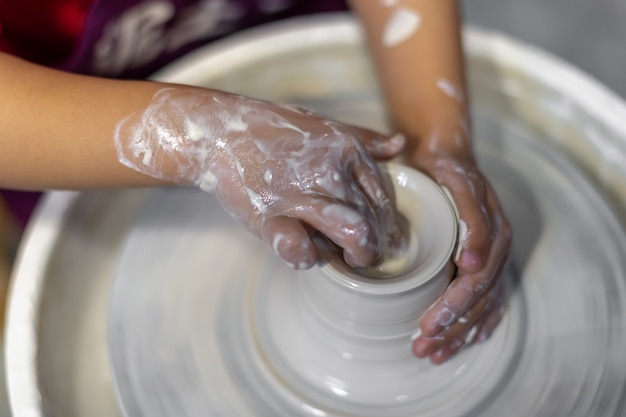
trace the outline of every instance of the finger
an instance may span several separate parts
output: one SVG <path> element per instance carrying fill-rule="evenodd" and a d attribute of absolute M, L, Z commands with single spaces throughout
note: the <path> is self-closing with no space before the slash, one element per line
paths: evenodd
<path fill-rule="evenodd" d="M 456 263 L 461 270 L 474 272 L 475 263 L 472 254 L 476 253 L 481 250 L 488 250 L 490 253 L 486 256 L 491 256 L 493 251 L 496 255 L 494 256 L 508 256 L 508 252 L 510 247 L 511 235 L 510 225 L 504 216 L 501 206 L 492 188 L 487 183 L 486 196 L 486 206 L 483 206 L 484 215 L 484 219 L 487 219 L 489 228 L 479 232 L 475 231 L 473 232 L 469 231 L 470 227 L 476 227 L 476 223 L 468 227 L 468 232 L 465 240 L 463 243 L 463 249 L 459 258 Z M 498 243 L 494 242 L 497 238 L 501 238 Z"/>
<path fill-rule="evenodd" d="M 495 294 L 491 291 L 487 291 L 475 305 L 456 321 L 436 335 L 436 337 L 430 337 L 420 336 L 413 341 L 413 350 L 416 356 L 423 358 L 432 354 L 446 345 L 451 343 L 453 340 L 463 338 L 463 335 L 473 328 L 477 329 L 477 325 L 487 313 L 486 311 L 493 302 Z"/>
<path fill-rule="evenodd" d="M 479 329 L 483 327 L 487 320 L 498 316 L 499 308 L 494 310 L 493 305 L 487 306 L 487 316 L 481 316 L 479 321 L 447 341 L 447 342 L 435 349 L 428 355 L 431 361 L 436 364 L 440 364 L 446 361 L 463 349 L 475 343 L 479 337 Z"/>
<path fill-rule="evenodd" d="M 270 244 L 276 254 L 282 258 L 289 266 L 295 269 L 308 269 L 314 266 L 319 257 L 316 245 L 312 241 L 308 232 L 298 220 L 285 216 L 277 216 L 269 219 L 264 223 L 262 231 L 262 239 L 269 244 Z"/>
<path fill-rule="evenodd" d="M 359 129 L 356 133 L 359 139 L 366 149 L 375 159 L 386 160 L 398 155 L 404 148 L 406 144 L 406 140 L 405 136 L 399 133 L 390 136 L 382 135 L 378 133 L 364 129 Z"/>
<path fill-rule="evenodd" d="M 460 275 L 455 278 L 439 300 L 426 312 L 422 319 L 421 326 L 422 331 L 425 336 L 434 336 L 449 326 L 476 304 L 500 276 L 507 261 L 510 245 L 510 236 L 505 233 L 496 235 L 494 249 L 490 254 L 483 270 L 477 273 Z"/>
<path fill-rule="evenodd" d="M 359 161 L 352 170 L 355 181 L 371 205 L 371 209 L 375 214 L 382 228 L 381 233 L 385 240 L 381 243 L 391 247 L 396 247 L 402 242 L 402 235 L 396 219 L 397 215 L 393 193 L 393 187 L 390 181 L 386 181 L 376 164 L 365 161 Z"/>
<path fill-rule="evenodd" d="M 501 289 L 504 287 L 502 280 L 495 280 L 492 285 L 484 294 L 466 313 L 461 316 L 452 324 L 443 330 L 439 335 L 445 338 L 455 338 L 469 329 L 484 321 L 484 319 L 491 311 L 494 307 L 502 308 L 504 293 Z"/>
<path fill-rule="evenodd" d="M 306 200 L 293 205 L 288 214 L 292 217 L 297 218 L 314 228 L 343 249 L 344 259 L 347 264 L 353 267 L 364 267 L 372 265 L 380 252 L 380 226 L 377 224 L 373 213 L 365 214 L 361 213 L 347 203 L 341 202 L 331 197 L 320 194 L 310 194 Z M 361 198 L 351 197 L 356 200 L 364 199 L 362 195 Z"/>
<path fill-rule="evenodd" d="M 429 355 L 429 359 L 435 364 L 440 364 L 444 362 L 453 356 L 465 346 L 464 336 L 463 337 L 455 338 L 449 343 L 437 350 L 433 353 Z"/>
<path fill-rule="evenodd" d="M 444 184 L 450 190 L 457 208 L 461 224 L 459 242 L 461 249 L 460 256 L 454 261 L 461 271 L 470 273 L 480 271 L 485 263 L 490 247 L 490 229 L 489 216 L 490 212 L 486 204 L 485 196 L 489 192 L 479 174 L 475 172 L 467 173 L 467 177 L 458 177 Z"/>
<path fill-rule="evenodd" d="M 481 343 L 487 340 L 500 322 L 504 314 L 504 286 L 502 283 L 497 290 L 499 294 L 496 296 L 493 308 L 491 310 L 482 324 L 478 328 L 478 332 L 473 342 Z"/>
<path fill-rule="evenodd" d="M 486 319 L 486 316 L 481 316 L 477 322 L 457 335 L 446 343 L 442 345 L 429 354 L 429 359 L 436 364 L 440 364 L 446 361 L 455 355 L 461 350 L 473 344 L 477 338 L 479 329 L 484 323 Z M 490 314 L 492 312 L 491 307 L 487 307 Z"/>
<path fill-rule="evenodd" d="M 489 328 L 493 330 L 502 316 L 502 296 L 496 288 L 483 312 L 472 326 L 457 334 L 450 340 L 431 352 L 429 355 L 431 362 L 438 364 L 445 362 L 464 348 L 478 342 L 484 329 Z M 488 322 L 492 322 L 486 327 Z"/>

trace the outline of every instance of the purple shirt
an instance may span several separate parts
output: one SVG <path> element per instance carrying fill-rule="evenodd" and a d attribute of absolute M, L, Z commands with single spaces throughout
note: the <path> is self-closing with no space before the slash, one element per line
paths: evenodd
<path fill-rule="evenodd" d="M 87 18 L 83 34 L 74 52 L 62 68 L 73 72 L 117 78 L 144 78 L 163 66 L 199 46 L 228 34 L 253 26 L 297 15 L 342 10 L 346 10 L 344 0 L 129 0 L 95 0 Z"/>
<path fill-rule="evenodd" d="M 298 15 L 346 10 L 345 0 L 94 0 L 88 15 L 82 35 L 70 57 L 58 67 L 71 72 L 115 78 L 142 79 L 193 49 L 231 33 L 257 25 Z M 0 191 L 9 208 L 21 224 L 26 224 L 37 202 L 39 193 Z"/>

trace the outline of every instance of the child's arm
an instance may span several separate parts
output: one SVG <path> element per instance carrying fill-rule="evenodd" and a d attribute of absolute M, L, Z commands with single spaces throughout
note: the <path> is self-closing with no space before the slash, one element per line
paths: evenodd
<path fill-rule="evenodd" d="M 442 362 L 455 353 L 467 342 L 486 338 L 498 322 L 502 313 L 501 298 L 501 272 L 508 257 L 511 238 L 510 229 L 491 186 L 477 168 L 472 149 L 467 93 L 465 86 L 459 12 L 456 0 L 352 0 L 352 6 L 361 18 L 387 102 L 392 123 L 395 129 L 407 137 L 407 156 L 410 164 L 429 174 L 440 184 L 450 191 L 456 203 L 462 223 L 468 227 L 462 239 L 462 251 L 456 262 L 458 269 L 457 276 L 440 300 L 424 315 L 421 326 L 422 335 L 414 341 L 413 349 L 419 357 L 429 356 L 435 362 Z"/>
<path fill-rule="evenodd" d="M 80 188 L 166 184 L 195 185 L 216 194 L 222 205 L 254 234 L 272 246 L 278 254 L 296 268 L 312 267 L 318 255 L 309 235 L 310 228 L 317 229 L 343 247 L 345 260 L 352 265 L 368 265 L 374 262 L 386 240 L 398 233 L 381 176 L 370 154 L 387 159 L 402 151 L 404 137 L 386 137 L 371 131 L 341 124 L 306 111 L 245 98 L 207 89 L 151 82 L 115 81 L 69 74 L 40 67 L 0 53 L 0 89 L 3 93 L 0 114 L 0 187 L 25 189 Z"/>
<path fill-rule="evenodd" d="M 116 123 L 125 116 L 147 106 L 159 86 L 145 82 L 122 82 L 75 75 L 53 70 L 30 63 L 0 52 L 0 88 L 3 98 L 0 103 L 0 187 L 5 188 L 39 190 L 53 188 L 77 189 L 95 187 L 126 186 L 145 186 L 165 183 L 126 168 L 118 162 L 112 136 Z"/>

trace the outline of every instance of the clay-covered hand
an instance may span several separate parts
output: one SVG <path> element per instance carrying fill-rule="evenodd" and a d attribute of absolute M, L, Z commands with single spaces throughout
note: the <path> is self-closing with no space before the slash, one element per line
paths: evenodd
<path fill-rule="evenodd" d="M 442 363 L 468 344 L 485 341 L 499 322 L 503 313 L 504 283 L 500 276 L 508 259 L 511 242 L 511 230 L 492 187 L 476 166 L 473 156 L 468 152 L 460 157 L 449 153 L 424 150 L 414 160 L 418 168 L 428 173 L 442 186 L 449 190 L 457 208 L 460 220 L 459 235 L 459 250 L 455 259 L 457 274 L 444 294 L 423 316 L 420 329 L 421 334 L 413 343 L 413 350 L 417 357 L 429 357 L 433 363 Z"/>
<path fill-rule="evenodd" d="M 224 208 L 254 234 L 272 246 L 276 253 L 293 267 L 303 269 L 312 267 L 318 259 L 318 252 L 311 238 L 313 230 L 318 231 L 343 248 L 345 261 L 352 266 L 364 266 L 372 264 L 388 241 L 396 238 L 399 233 L 395 224 L 392 205 L 373 157 L 384 159 L 392 157 L 403 150 L 405 139 L 399 135 L 387 137 L 368 130 L 339 123 L 300 108 L 278 105 L 211 90 L 186 88 L 166 88 L 159 91 L 146 109 L 129 116 L 118 124 L 115 139 L 119 160 L 128 167 L 160 179 L 183 185 L 192 184 L 215 194 Z"/>

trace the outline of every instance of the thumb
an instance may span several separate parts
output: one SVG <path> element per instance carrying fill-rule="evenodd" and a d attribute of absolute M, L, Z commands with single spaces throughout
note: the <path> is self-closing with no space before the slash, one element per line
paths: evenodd
<path fill-rule="evenodd" d="M 406 139 L 403 134 L 399 133 L 390 136 L 388 135 L 383 135 L 370 131 L 366 131 L 359 137 L 362 143 L 370 154 L 376 159 L 389 159 L 394 157 L 404 150 Z"/>

